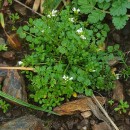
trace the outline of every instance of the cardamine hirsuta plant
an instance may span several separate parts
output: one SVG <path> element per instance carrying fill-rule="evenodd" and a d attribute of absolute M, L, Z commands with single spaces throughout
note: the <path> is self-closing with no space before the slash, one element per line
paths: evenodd
<path fill-rule="evenodd" d="M 41 18 L 34 19 L 30 18 L 27 25 L 21 26 L 17 31 L 20 37 L 26 39 L 30 51 L 25 57 L 22 61 L 22 65 L 27 67 L 27 66 L 35 68 L 35 72 L 25 72 L 26 76 L 30 82 L 29 83 L 28 87 L 30 91 L 30 97 L 34 99 L 34 101 L 38 103 L 45 109 L 51 109 L 56 106 L 61 104 L 61 102 L 74 96 L 77 94 L 84 94 L 90 97 L 93 93 L 93 90 L 103 90 L 107 91 L 113 88 L 113 82 L 116 78 L 116 75 L 112 74 L 111 69 L 109 65 L 109 61 L 113 59 L 117 54 L 119 50 L 119 46 L 117 45 L 108 47 L 108 49 L 103 49 L 105 39 L 110 28 L 105 24 L 101 24 L 97 23 L 91 25 L 86 21 L 82 21 L 80 17 L 80 9 L 68 7 L 60 12 L 58 10 L 54 10 Z"/>

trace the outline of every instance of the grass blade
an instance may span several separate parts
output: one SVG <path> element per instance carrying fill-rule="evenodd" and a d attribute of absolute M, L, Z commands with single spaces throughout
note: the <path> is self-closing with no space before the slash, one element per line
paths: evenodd
<path fill-rule="evenodd" d="M 44 110 L 43 108 L 33 105 L 23 101 L 12 96 L 1 91 L 0 92 L 0 96 L 4 98 L 14 102 L 20 105 L 33 109 L 41 111 L 48 112 L 48 113 L 58 115 L 52 111 L 48 110 Z"/>

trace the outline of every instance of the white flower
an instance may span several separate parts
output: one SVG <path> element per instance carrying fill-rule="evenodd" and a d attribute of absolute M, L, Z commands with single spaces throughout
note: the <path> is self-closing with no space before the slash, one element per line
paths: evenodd
<path fill-rule="evenodd" d="M 87 38 L 83 35 L 80 35 L 80 38 L 84 40 Z"/>
<path fill-rule="evenodd" d="M 97 70 L 92 70 L 92 72 L 95 72 Z"/>
<path fill-rule="evenodd" d="M 119 79 L 120 78 L 120 74 L 116 74 L 116 79 Z"/>
<path fill-rule="evenodd" d="M 69 80 L 73 80 L 73 77 L 68 78 L 70 77 L 67 76 L 65 75 L 64 74 L 62 78 L 67 81 Z"/>
<path fill-rule="evenodd" d="M 52 10 L 51 14 L 53 17 L 56 16 L 56 15 L 58 11 L 56 10 Z"/>
<path fill-rule="evenodd" d="M 52 18 L 51 17 L 50 13 L 49 15 L 47 15 L 48 18 Z"/>
<path fill-rule="evenodd" d="M 69 77 L 64 75 L 62 78 L 65 80 L 68 80 L 69 78 Z"/>
<path fill-rule="evenodd" d="M 74 22 L 74 18 L 69 18 L 70 23 L 71 22 Z"/>
<path fill-rule="evenodd" d="M 80 9 L 77 9 L 77 12 L 80 12 Z"/>
<path fill-rule="evenodd" d="M 69 80 L 73 80 L 73 77 L 70 77 Z"/>
<path fill-rule="evenodd" d="M 18 61 L 18 65 L 22 65 L 24 63 L 22 61 Z"/>
<path fill-rule="evenodd" d="M 80 11 L 80 9 L 75 9 L 77 8 L 73 7 L 72 10 L 73 11 L 76 13 L 79 13 Z"/>
<path fill-rule="evenodd" d="M 44 30 L 40 31 L 43 33 L 44 33 Z"/>
<path fill-rule="evenodd" d="M 82 27 L 81 29 L 80 27 L 76 32 L 79 34 L 81 34 L 83 31 Z"/>
<path fill-rule="evenodd" d="M 76 9 L 74 6 L 72 9 L 75 13 Z"/>
<path fill-rule="evenodd" d="M 52 12 L 46 16 L 49 18 L 56 16 L 58 11 L 56 10 L 52 10 Z"/>

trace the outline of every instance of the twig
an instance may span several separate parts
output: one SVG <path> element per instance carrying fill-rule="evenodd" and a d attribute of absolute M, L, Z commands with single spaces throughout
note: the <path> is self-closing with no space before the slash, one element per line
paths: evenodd
<path fill-rule="evenodd" d="M 6 67 L 0 67 L 0 69 L 6 70 L 4 69 L 11 70 L 25 70 L 34 71 L 34 68 L 26 67 L 10 67 L 4 66 Z"/>
<path fill-rule="evenodd" d="M 32 11 L 38 15 L 42 17 L 43 15 L 33 10 L 29 7 L 17 0 L 13 0 L 16 2 L 28 9 Z"/>
<path fill-rule="evenodd" d="M 115 129 L 115 130 L 119 130 L 119 129 L 116 125 L 112 120 L 108 114 L 99 102 L 95 96 L 94 94 L 93 96 L 92 96 L 95 101 L 95 102 L 103 113 L 107 118 Z"/>

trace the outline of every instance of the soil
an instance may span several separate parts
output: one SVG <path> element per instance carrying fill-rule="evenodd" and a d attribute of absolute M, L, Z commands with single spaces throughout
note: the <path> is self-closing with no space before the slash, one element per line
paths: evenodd
<path fill-rule="evenodd" d="M 44 122 L 44 124 L 48 130 L 89 130 L 93 129 L 92 126 L 101 122 L 101 121 L 97 119 L 94 115 L 90 117 L 87 119 L 85 119 L 78 113 L 71 116 L 59 116 L 53 115 L 39 111 L 29 109 L 25 107 L 12 104 L 11 107 L 5 114 L 0 110 L 0 125 L 9 121 L 28 114 L 34 115 L 39 118 Z M 106 42 L 107 46 L 109 45 L 113 45 L 116 43 L 120 44 L 120 49 L 126 54 L 127 64 L 130 65 L 130 20 L 125 27 L 121 30 L 116 30 L 110 22 L 109 25 L 111 29 L 111 30 L 108 35 Z M 114 111 L 114 107 L 118 104 L 115 103 L 111 108 L 106 102 L 106 108 L 105 108 L 120 130 L 130 130 L 130 107 L 128 110 L 126 114 L 120 114 Z M 10 58 L 4 57 L 3 58 L 2 53 L 0 53 L 0 63 L 2 63 L 6 62 L 6 64 L 13 66 L 17 64 L 17 61 L 19 61 L 27 51 L 25 47 L 23 46 L 21 50 L 18 51 L 18 50 L 11 45 L 11 46 L 8 47 L 8 52 L 12 51 L 14 55 L 12 56 L 13 58 L 8 57 Z M 18 13 L 18 10 L 14 8 L 16 6 L 12 5 L 10 6 L 9 6 L 5 13 L 6 14 L 5 18 L 6 30 L 8 34 L 12 34 L 11 27 L 12 29 L 13 24 L 10 20 L 9 18 L 9 14 L 17 11 Z M 130 78 L 127 79 L 129 80 L 125 80 L 121 77 L 120 81 L 123 85 L 124 96 L 126 101 L 130 104 Z M 35 15 L 31 12 L 27 10 L 23 14 L 19 14 L 20 16 L 20 20 L 19 20 L 14 24 L 16 27 L 22 24 L 28 22 L 25 20 L 31 17 L 35 17 Z M 1 27 L 0 32 L 0 37 L 4 38 L 6 41 L 7 39 Z M 111 93 L 107 94 L 105 94 L 107 98 L 111 98 Z M 119 68 L 123 67 L 119 64 L 118 65 L 118 69 Z"/>

